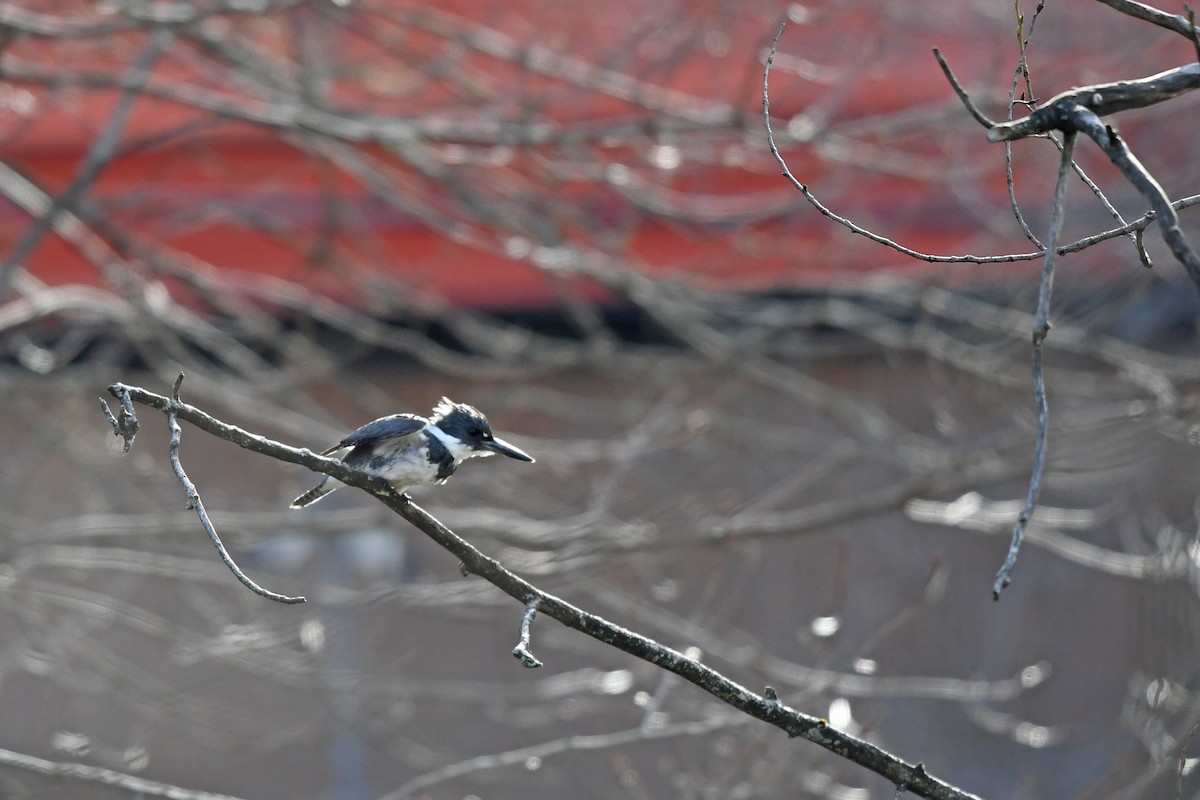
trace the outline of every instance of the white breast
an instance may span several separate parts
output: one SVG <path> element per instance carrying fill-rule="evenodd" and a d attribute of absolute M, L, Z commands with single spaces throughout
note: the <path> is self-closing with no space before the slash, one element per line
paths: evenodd
<path fill-rule="evenodd" d="M 359 469 L 388 481 L 398 492 L 410 486 L 435 483 L 437 479 L 437 465 L 429 462 L 424 449 L 413 446 L 418 443 L 402 439 L 392 443 L 377 445 L 371 456 L 356 464 Z"/>

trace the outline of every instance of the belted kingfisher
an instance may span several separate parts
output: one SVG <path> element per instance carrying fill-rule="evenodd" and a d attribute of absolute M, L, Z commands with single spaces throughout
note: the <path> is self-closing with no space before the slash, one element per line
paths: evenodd
<path fill-rule="evenodd" d="M 351 450 L 342 459 L 347 465 L 385 480 L 399 493 L 413 486 L 445 482 L 465 459 L 497 453 L 525 462 L 535 462 L 533 458 L 518 448 L 494 436 L 486 417 L 473 406 L 453 402 L 444 396 L 429 419 L 413 414 L 397 414 L 377 419 L 362 426 L 322 453 L 327 456 L 346 448 Z M 316 502 L 343 484 L 326 475 L 318 485 L 296 498 L 289 506 L 294 509 L 303 508 Z"/>

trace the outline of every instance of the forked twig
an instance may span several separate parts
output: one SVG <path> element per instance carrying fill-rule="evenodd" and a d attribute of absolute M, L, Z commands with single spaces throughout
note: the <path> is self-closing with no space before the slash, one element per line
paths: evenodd
<path fill-rule="evenodd" d="M 197 489 L 184 470 L 179 455 L 182 431 L 178 421 L 178 416 L 183 405 L 180 399 L 180 389 L 185 374 L 181 372 L 175 381 L 171 398 L 164 409 L 170 434 L 169 456 L 173 471 L 183 487 L 188 499 L 186 507 L 195 510 L 201 524 L 217 551 L 222 561 L 236 578 L 253 592 L 267 599 L 287 604 L 306 603 L 306 597 L 284 595 L 265 589 L 244 573 L 226 549 L 207 512 Z M 123 407 L 122 418 L 126 407 L 133 408 L 129 389 L 120 384 L 110 387 L 110 392 L 120 399 Z M 105 403 L 105 412 L 115 429 L 118 425 Z M 132 440 L 132 435 L 126 438 L 126 452 Z"/>

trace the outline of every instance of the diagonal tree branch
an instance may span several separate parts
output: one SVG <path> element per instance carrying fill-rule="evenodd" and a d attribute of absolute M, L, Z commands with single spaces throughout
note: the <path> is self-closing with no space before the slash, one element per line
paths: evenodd
<path fill-rule="evenodd" d="M 1101 3 L 1123 14 L 1167 29 L 1191 39 L 1192 31 L 1187 18 L 1180 15 L 1172 14 L 1133 0 L 1097 0 Z"/>
<path fill-rule="evenodd" d="M 1184 266 L 1194 283 L 1200 288 L 1200 258 L 1187 240 L 1179 225 L 1179 218 L 1171 201 L 1162 187 L 1130 150 L 1123 139 L 1112 126 L 1105 125 L 1096 113 L 1086 108 L 1079 108 L 1075 111 L 1073 122 L 1077 129 L 1091 138 L 1105 152 L 1126 178 L 1147 200 L 1155 214 L 1164 240 L 1177 260 Z"/>
<path fill-rule="evenodd" d="M 1074 108 L 1083 107 L 1100 116 L 1145 107 L 1169 100 L 1200 87 L 1200 63 L 1191 63 L 1139 79 L 1096 84 L 1071 89 L 1048 99 L 1027 116 L 1017 120 L 995 124 L 988 132 L 988 139 L 993 142 L 1008 141 L 1046 133 L 1052 130 L 1068 130 L 1074 121 Z"/>
<path fill-rule="evenodd" d="M 108 388 L 115 397 L 127 396 L 134 402 L 176 416 L 217 437 L 278 460 L 305 466 L 367 491 L 460 560 L 464 572 L 480 576 L 525 606 L 525 619 L 532 621 L 531 607 L 573 629 L 677 675 L 743 713 L 777 727 L 792 737 L 804 738 L 891 781 L 896 786 L 930 800 L 977 800 L 974 796 L 928 773 L 922 763 L 908 763 L 871 743 L 829 726 L 827 721 L 785 706 L 772 692 L 755 693 L 712 668 L 654 640 L 581 609 L 527 582 L 473 546 L 403 495 L 396 493 L 384 482 L 350 468 L 339 460 L 316 455 L 309 450 L 290 447 L 224 422 L 191 405 L 136 387 L 117 383 Z"/>

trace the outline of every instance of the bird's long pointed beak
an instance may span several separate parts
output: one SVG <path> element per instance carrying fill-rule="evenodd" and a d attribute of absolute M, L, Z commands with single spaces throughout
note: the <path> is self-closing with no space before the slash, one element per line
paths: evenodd
<path fill-rule="evenodd" d="M 533 463 L 535 459 L 520 449 L 498 438 L 494 438 L 488 441 L 482 443 L 484 447 L 496 453 L 518 460 Z"/>

